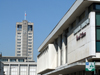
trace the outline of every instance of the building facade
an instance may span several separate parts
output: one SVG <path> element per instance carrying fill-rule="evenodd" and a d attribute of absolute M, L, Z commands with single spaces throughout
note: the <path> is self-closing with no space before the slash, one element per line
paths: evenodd
<path fill-rule="evenodd" d="M 76 0 L 75 2 L 65 15 L 63 17 L 52 31 L 40 46 L 38 49 L 38 50 L 40 53 L 37 57 L 37 72 L 38 74 L 51 75 L 93 75 L 93 72 L 87 71 L 85 71 L 85 63 L 88 62 L 94 62 L 95 60 L 96 72 L 99 75 L 100 75 L 100 0 Z"/>
<path fill-rule="evenodd" d="M 33 61 L 27 61 L 27 57 L 21 57 L 23 56 L 19 57 L 14 57 L 8 56 L 4 56 L 1 58 L 0 59 L 4 65 L 3 68 L 4 66 L 4 72 L 5 74 L 3 75 L 37 75 L 37 72 L 36 74 L 37 70 L 37 63 Z M 2 75 L 1 73 L 0 75 Z"/>
<path fill-rule="evenodd" d="M 27 56 L 28 58 L 26 59 L 30 61 L 33 60 L 33 23 L 26 21 L 28 20 L 24 20 L 21 22 L 17 22 L 16 25 L 16 41 L 15 52 L 15 56 Z"/>
<path fill-rule="evenodd" d="M 3 64 L 0 59 L 0 75 L 4 75 L 4 69 Z M 0 58 L 2 58 L 2 53 L 0 51 Z"/>

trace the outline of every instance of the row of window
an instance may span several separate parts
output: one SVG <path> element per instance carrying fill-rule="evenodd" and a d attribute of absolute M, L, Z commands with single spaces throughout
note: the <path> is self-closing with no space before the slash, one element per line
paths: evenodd
<path fill-rule="evenodd" d="M 17 42 L 17 44 L 21 44 L 21 42 Z M 28 44 L 32 44 L 32 42 L 28 42 Z"/>
<path fill-rule="evenodd" d="M 100 52 L 100 12 L 96 12 L 96 52 Z"/>
<path fill-rule="evenodd" d="M 21 48 L 17 48 L 17 50 L 21 50 Z M 32 48 L 28 48 L 28 50 L 32 50 Z"/>
<path fill-rule="evenodd" d="M 8 59 L 1 59 L 1 61 L 6 62 L 8 62 Z M 16 62 L 16 59 L 10 59 L 10 62 Z M 18 62 L 24 62 L 24 59 L 18 59 Z"/>
<path fill-rule="evenodd" d="M 17 45 L 17 47 L 22 47 L 21 46 L 21 45 Z M 28 45 L 28 47 L 32 47 L 32 45 Z M 21 48 L 17 48 L 19 49 Z"/>
<path fill-rule="evenodd" d="M 32 33 L 28 33 L 28 35 L 32 35 Z M 18 32 L 17 34 L 19 35 L 22 34 Z"/>
<path fill-rule="evenodd" d="M 17 36 L 17 38 L 21 38 L 21 36 Z M 32 36 L 28 36 L 28 38 L 32 38 Z"/>
<path fill-rule="evenodd" d="M 17 25 L 17 31 L 21 31 L 22 29 L 22 25 Z M 32 31 L 32 25 L 28 25 L 28 31 Z"/>
<path fill-rule="evenodd" d="M 21 39 L 17 39 L 17 41 L 21 41 Z M 28 39 L 28 41 L 32 41 L 32 39 Z"/>
<path fill-rule="evenodd" d="M 17 41 L 21 41 L 21 39 L 17 39 Z"/>

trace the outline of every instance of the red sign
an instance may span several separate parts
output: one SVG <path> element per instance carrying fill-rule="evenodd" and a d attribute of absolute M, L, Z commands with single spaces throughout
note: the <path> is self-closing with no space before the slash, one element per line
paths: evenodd
<path fill-rule="evenodd" d="M 78 35 L 76 35 L 76 39 L 77 41 L 86 36 L 86 32 L 82 33 L 84 32 L 80 33 L 79 37 Z"/>

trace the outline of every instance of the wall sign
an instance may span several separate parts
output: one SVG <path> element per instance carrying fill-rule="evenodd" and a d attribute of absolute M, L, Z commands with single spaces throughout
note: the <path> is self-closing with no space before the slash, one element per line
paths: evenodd
<path fill-rule="evenodd" d="M 90 19 L 85 20 L 80 26 L 78 26 L 74 31 L 74 35 L 87 25 L 90 23 Z"/>
<path fill-rule="evenodd" d="M 86 62 L 85 67 L 85 71 L 95 71 L 95 63 L 93 62 Z"/>
<path fill-rule="evenodd" d="M 82 34 L 81 32 L 79 36 L 77 35 L 76 34 L 76 39 L 77 41 L 86 36 L 86 32 L 82 32 Z"/>

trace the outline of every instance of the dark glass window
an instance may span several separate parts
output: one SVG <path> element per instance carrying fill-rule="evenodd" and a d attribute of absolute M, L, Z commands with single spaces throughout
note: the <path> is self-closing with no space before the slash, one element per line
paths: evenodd
<path fill-rule="evenodd" d="M 100 52 L 100 42 L 96 42 L 96 52 Z"/>
<path fill-rule="evenodd" d="M 19 54 L 17 54 L 17 56 L 22 56 Z"/>
<path fill-rule="evenodd" d="M 96 28 L 97 38 L 95 39 L 100 40 L 100 27 L 98 27 Z"/>
<path fill-rule="evenodd" d="M 10 62 L 16 62 L 16 59 L 10 59 Z"/>
<path fill-rule="evenodd" d="M 100 12 L 96 12 L 96 52 L 100 52 Z"/>
<path fill-rule="evenodd" d="M 21 53 L 21 51 L 17 51 L 17 53 Z"/>
<path fill-rule="evenodd" d="M 19 62 L 24 62 L 24 59 L 18 59 Z"/>
<path fill-rule="evenodd" d="M 2 59 L 3 62 L 7 62 L 9 60 L 7 59 Z"/>
<path fill-rule="evenodd" d="M 96 10 L 100 10 L 100 4 L 96 4 L 95 7 Z"/>
<path fill-rule="evenodd" d="M 32 31 L 32 25 L 28 25 L 28 31 Z"/>
<path fill-rule="evenodd" d="M 22 25 L 17 25 L 17 30 L 20 31 L 22 30 Z"/>
<path fill-rule="evenodd" d="M 98 11 L 96 14 L 96 26 L 100 26 L 100 13 Z"/>
<path fill-rule="evenodd" d="M 79 17 L 79 22 L 83 20 L 85 17 L 85 10 Z"/>

